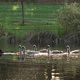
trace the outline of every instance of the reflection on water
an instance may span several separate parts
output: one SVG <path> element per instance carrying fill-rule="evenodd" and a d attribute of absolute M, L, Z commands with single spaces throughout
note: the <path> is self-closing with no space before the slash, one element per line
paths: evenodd
<path fill-rule="evenodd" d="M 24 63 L 17 62 L 19 63 L 11 63 L 13 64 L 7 63 L 3 63 L 3 65 L 0 61 L 0 80 L 80 80 L 80 65 L 79 63 L 80 59 L 79 61 L 75 60 L 70 60 L 68 63 L 66 60 L 64 61 L 55 60 L 53 63 L 48 63 L 44 64 L 46 63 L 40 63 L 30 64 L 23 62 Z"/>
<path fill-rule="evenodd" d="M 51 63 L 41 64 L 36 63 L 34 64 L 29 64 L 25 62 L 25 63 L 23 62 L 22 64 L 18 63 L 13 63 L 15 64 L 11 63 L 5 63 L 4 61 L 3 65 L 1 61 L 0 62 L 0 80 L 80 80 L 80 59 L 70 59 L 69 61 L 65 60 L 55 60 Z M 1 42 L 0 44 L 0 48 L 5 52 L 11 52 L 18 51 L 18 46 L 19 44 L 8 44 Z M 67 45 L 61 45 L 63 44 L 59 45 L 52 46 L 54 50 L 55 48 L 57 49 L 61 48 L 62 51 L 65 47 L 63 47 Z M 32 45 L 30 43 L 26 43 L 26 44 L 21 43 L 21 45 L 22 45 L 26 46 L 26 49 L 32 49 Z M 38 48 L 39 50 L 40 46 L 38 46 Z"/>

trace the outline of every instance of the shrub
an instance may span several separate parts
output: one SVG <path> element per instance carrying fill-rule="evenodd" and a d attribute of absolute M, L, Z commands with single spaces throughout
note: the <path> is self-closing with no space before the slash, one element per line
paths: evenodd
<path fill-rule="evenodd" d="M 79 8 L 78 3 L 70 3 L 72 4 L 67 4 L 56 12 L 58 12 L 57 16 L 58 14 L 57 20 L 60 25 L 64 27 L 64 29 L 65 33 L 73 31 L 80 31 L 79 29 L 80 27 L 80 8 L 79 10 L 80 6 Z"/>

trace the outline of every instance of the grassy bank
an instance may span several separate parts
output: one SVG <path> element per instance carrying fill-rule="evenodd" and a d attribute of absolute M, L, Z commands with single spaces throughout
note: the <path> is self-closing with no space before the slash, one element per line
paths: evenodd
<path fill-rule="evenodd" d="M 11 32 L 17 35 L 18 36 L 22 36 L 28 32 L 32 32 L 43 31 L 51 31 L 57 34 L 59 34 L 59 30 L 60 31 L 58 27 L 59 27 L 57 23 L 56 22 L 56 15 L 55 15 L 57 10 L 62 6 L 64 5 L 62 4 L 30 4 L 24 3 L 24 16 L 25 24 L 22 24 L 22 13 L 21 4 L 19 3 L 0 3 L 0 23 L 1 25 L 3 30 L 7 33 L 7 32 Z"/>

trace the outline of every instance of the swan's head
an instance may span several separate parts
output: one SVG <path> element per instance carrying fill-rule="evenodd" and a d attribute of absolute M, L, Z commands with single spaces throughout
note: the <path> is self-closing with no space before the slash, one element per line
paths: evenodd
<path fill-rule="evenodd" d="M 36 45 L 33 45 L 33 49 L 36 51 L 37 48 Z"/>
<path fill-rule="evenodd" d="M 65 47 L 68 49 L 70 49 L 70 46 L 68 45 Z"/>
<path fill-rule="evenodd" d="M 22 48 L 21 44 L 20 46 L 19 44 L 18 48 Z"/>
<path fill-rule="evenodd" d="M 25 46 L 22 46 L 22 49 L 25 49 Z"/>
<path fill-rule="evenodd" d="M 36 45 L 33 45 L 33 48 L 36 48 Z"/>
<path fill-rule="evenodd" d="M 46 49 L 49 49 L 50 47 L 50 45 L 47 45 Z"/>

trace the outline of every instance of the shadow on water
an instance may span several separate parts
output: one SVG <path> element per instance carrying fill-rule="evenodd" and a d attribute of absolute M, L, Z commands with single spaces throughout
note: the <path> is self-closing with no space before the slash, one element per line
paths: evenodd
<path fill-rule="evenodd" d="M 9 62 L 5 63 L 7 62 L 1 63 L 0 61 L 0 80 L 80 80 L 80 65 L 79 63 L 80 59 L 77 63 L 77 60 L 70 60 L 68 63 L 65 59 L 65 61 L 63 60 L 59 61 L 61 60 L 54 60 L 53 63 L 33 63 L 17 62 Z"/>

